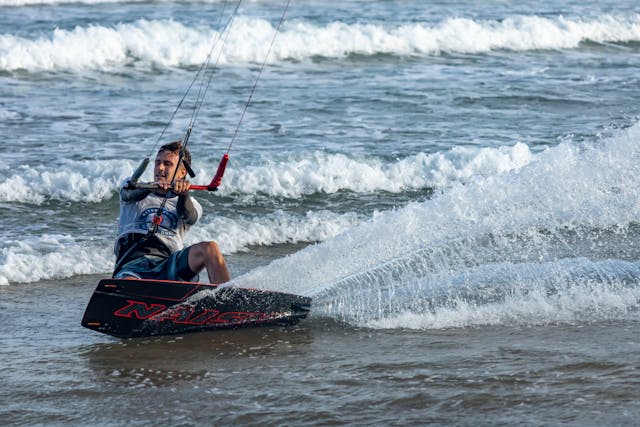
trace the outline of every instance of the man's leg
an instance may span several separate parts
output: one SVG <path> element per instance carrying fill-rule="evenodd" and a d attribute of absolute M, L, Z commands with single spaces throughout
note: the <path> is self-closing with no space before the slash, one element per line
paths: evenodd
<path fill-rule="evenodd" d="M 226 282 L 230 280 L 230 275 L 223 256 L 218 246 L 215 242 L 201 242 L 191 246 L 189 250 L 188 261 L 190 269 L 194 272 L 199 272 L 206 267 L 208 272 L 208 276 L 211 283 L 218 284 Z"/>

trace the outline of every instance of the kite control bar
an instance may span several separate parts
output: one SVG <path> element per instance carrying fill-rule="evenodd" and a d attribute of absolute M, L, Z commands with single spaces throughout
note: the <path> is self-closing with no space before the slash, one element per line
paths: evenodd
<path fill-rule="evenodd" d="M 222 180 L 229 158 L 229 154 L 224 154 L 218 166 L 217 172 L 211 181 L 208 185 L 190 185 L 189 190 L 217 191 L 219 186 L 222 184 Z M 157 183 L 135 183 L 132 187 L 139 189 L 146 189 L 155 190 L 160 188 Z M 171 190 L 174 188 L 171 186 L 167 189 Z"/>

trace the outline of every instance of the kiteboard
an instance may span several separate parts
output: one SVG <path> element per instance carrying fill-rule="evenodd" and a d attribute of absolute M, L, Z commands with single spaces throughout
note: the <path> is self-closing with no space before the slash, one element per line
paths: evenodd
<path fill-rule="evenodd" d="M 120 338 L 129 338 L 190 333 L 192 332 L 231 328 L 271 325 L 292 325 L 307 317 L 310 308 L 311 298 L 280 292 L 201 283 L 138 279 L 105 279 L 100 281 L 91 298 L 86 309 L 81 323 L 84 327 Z"/>

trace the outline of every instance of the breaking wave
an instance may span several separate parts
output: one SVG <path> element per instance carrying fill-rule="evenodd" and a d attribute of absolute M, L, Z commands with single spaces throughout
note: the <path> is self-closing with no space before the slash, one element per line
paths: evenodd
<path fill-rule="evenodd" d="M 0 202 L 15 202 L 41 205 L 48 200 L 66 200 L 76 202 L 91 202 L 96 203 L 109 199 L 115 195 L 119 184 L 133 172 L 132 163 L 126 161 L 104 160 L 102 161 L 82 161 L 70 163 L 51 169 L 45 166 L 31 166 L 25 165 L 3 172 L 12 174 L 8 176 L 0 176 L 3 180 L 0 184 Z"/>
<path fill-rule="evenodd" d="M 585 42 L 607 43 L 640 41 L 640 13 L 627 16 L 606 15 L 587 19 L 557 17 L 521 16 L 508 17 L 502 20 L 488 21 L 459 18 L 450 18 L 438 24 L 416 23 L 392 26 L 380 24 L 352 24 L 334 22 L 321 26 L 305 21 L 287 22 L 277 39 L 270 56 L 270 62 L 305 61 L 315 58 L 342 58 L 352 55 L 372 55 L 425 56 L 446 53 L 483 53 L 498 50 L 525 51 L 545 49 L 572 49 Z M 140 20 L 131 23 L 123 23 L 112 26 L 92 25 L 67 29 L 55 28 L 50 35 L 38 38 L 21 37 L 10 34 L 0 34 L 0 70 L 53 71 L 99 70 L 108 72 L 132 66 L 144 69 L 194 66 L 202 63 L 219 34 L 213 28 L 193 27 L 171 20 Z M 274 25 L 262 19 L 240 16 L 233 21 L 228 38 L 220 55 L 220 65 L 239 65 L 261 62 L 274 32 Z"/>
<path fill-rule="evenodd" d="M 103 244 L 98 241 L 79 241 L 73 236 L 66 234 L 45 234 L 38 237 L 24 237 L 19 240 L 12 240 L 4 241 L 0 247 L 0 285 L 7 285 L 12 282 L 24 283 L 37 281 L 43 279 L 60 279 L 76 275 L 105 273 L 113 267 L 113 258 L 111 254 L 111 247 Z"/>
<path fill-rule="evenodd" d="M 444 153 L 420 154 L 388 163 L 380 159 L 355 159 L 342 154 L 313 153 L 306 158 L 296 157 L 267 161 L 261 165 L 241 164 L 228 168 L 219 196 L 265 194 L 269 196 L 298 198 L 320 192 L 331 193 L 343 190 L 366 193 L 381 191 L 399 192 L 427 187 L 447 187 L 456 182 L 467 182 L 482 176 L 505 173 L 528 164 L 535 157 L 526 145 L 520 143 L 511 147 L 491 148 L 456 148 Z M 76 203 L 99 203 L 115 198 L 118 186 L 137 166 L 131 161 L 109 160 L 68 161 L 52 170 L 45 166 L 25 166 L 0 170 L 0 202 L 42 205 L 54 200 Z M 187 245 L 205 240 L 216 240 L 226 254 L 244 251 L 252 245 L 270 246 L 275 244 L 325 241 L 367 220 L 363 214 L 352 212 L 341 214 L 324 211 L 312 211 L 302 214 L 276 211 L 259 217 L 205 216 L 204 221 L 193 228 L 187 236 Z M 0 284 L 64 278 L 79 274 L 103 274 L 109 272 L 113 264 L 111 227 L 101 239 L 86 240 L 82 235 L 76 238 L 69 235 L 45 235 L 0 243 Z M 202 168 L 207 162 L 195 163 L 194 167 L 198 173 L 197 183 L 206 184 L 213 171 Z M 149 169 L 142 179 L 151 180 Z"/>
<path fill-rule="evenodd" d="M 430 154 L 423 153 L 390 162 L 379 158 L 356 158 L 341 154 L 312 153 L 303 157 L 299 155 L 285 158 L 268 158 L 261 164 L 246 164 L 240 159 L 232 160 L 219 191 L 220 195 L 247 195 L 264 194 L 275 197 L 299 198 L 314 193 L 335 193 L 342 190 L 364 193 L 383 191 L 397 193 L 410 190 L 429 188 L 443 188 L 454 182 L 466 182 L 480 176 L 497 174 L 520 168 L 530 162 L 533 156 L 527 145 L 518 143 L 511 147 L 491 148 L 472 148 L 456 147 L 447 152 Z M 115 196 L 119 184 L 132 173 L 136 166 L 134 162 L 118 160 L 84 160 L 60 165 L 53 170 L 45 166 L 22 166 L 0 172 L 0 202 L 16 202 L 40 205 L 50 200 L 61 200 L 98 203 Z M 213 174 L 214 161 L 195 161 L 194 166 L 197 173 L 196 184 L 208 184 Z M 151 180 L 151 166 L 142 180 Z"/>

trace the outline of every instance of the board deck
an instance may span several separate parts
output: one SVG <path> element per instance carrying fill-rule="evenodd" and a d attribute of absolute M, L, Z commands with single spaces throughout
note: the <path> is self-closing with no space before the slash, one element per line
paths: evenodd
<path fill-rule="evenodd" d="M 82 320 L 82 326 L 100 332 L 121 338 L 129 338 L 162 335 L 179 334 L 214 329 L 269 325 L 291 325 L 306 317 L 310 309 L 311 298 L 296 295 L 271 291 L 199 283 L 153 280 L 121 279 L 105 279 L 100 281 L 89 302 Z"/>

